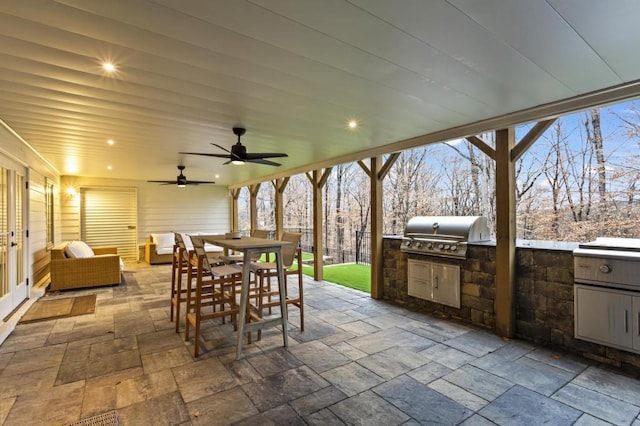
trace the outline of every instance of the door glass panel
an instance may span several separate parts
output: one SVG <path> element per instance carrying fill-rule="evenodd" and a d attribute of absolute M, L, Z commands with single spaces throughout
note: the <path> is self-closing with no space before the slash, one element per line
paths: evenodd
<path fill-rule="evenodd" d="M 0 298 L 8 294 L 9 292 L 8 269 L 9 232 L 8 227 L 8 184 L 7 180 L 8 176 L 8 170 L 0 167 L 0 273 Z"/>
<path fill-rule="evenodd" d="M 25 280 L 24 243 L 25 239 L 23 222 L 24 204 L 24 195 L 25 179 L 22 175 L 16 174 L 15 183 L 16 204 L 15 217 L 15 235 L 14 239 L 15 249 L 16 275 L 16 285 L 22 284 Z"/>

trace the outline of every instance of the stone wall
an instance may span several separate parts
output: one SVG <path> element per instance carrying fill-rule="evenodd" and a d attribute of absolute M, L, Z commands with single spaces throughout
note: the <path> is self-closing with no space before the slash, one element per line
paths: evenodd
<path fill-rule="evenodd" d="M 426 311 L 460 319 L 487 328 L 495 328 L 494 300 L 495 296 L 495 259 L 489 259 L 494 256 L 495 250 L 488 250 L 484 247 L 469 247 L 469 256 L 465 260 L 460 260 L 404 253 L 400 251 L 401 240 L 388 238 L 383 241 L 384 275 L 384 298 L 406 306 L 411 309 Z M 461 269 L 461 305 L 460 309 L 409 296 L 407 285 L 407 259 L 426 259 L 445 264 L 459 265 Z"/>
<path fill-rule="evenodd" d="M 383 282 L 384 298 L 407 307 L 457 319 L 491 330 L 495 330 L 495 245 L 469 245 L 466 260 L 457 260 L 409 254 L 400 251 L 401 238 L 385 238 L 383 242 Z M 640 355 L 580 340 L 574 338 L 573 256 L 571 250 L 563 250 L 517 247 L 516 255 L 516 337 L 537 343 L 569 351 L 603 363 L 640 372 Z M 407 261 L 410 257 L 461 265 L 461 308 L 457 309 L 409 296 L 407 292 Z"/>

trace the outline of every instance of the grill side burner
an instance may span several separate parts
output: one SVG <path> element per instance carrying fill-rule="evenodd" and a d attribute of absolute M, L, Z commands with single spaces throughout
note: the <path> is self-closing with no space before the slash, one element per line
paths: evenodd
<path fill-rule="evenodd" d="M 616 288 L 640 291 L 640 239 L 598 238 L 594 242 L 580 244 L 579 248 L 574 250 L 574 282 L 596 285 L 603 287 Z"/>
<path fill-rule="evenodd" d="M 400 250 L 404 252 L 462 259 L 466 258 L 467 242 L 488 241 L 490 236 L 486 217 L 476 216 L 417 216 L 408 220 Z"/>

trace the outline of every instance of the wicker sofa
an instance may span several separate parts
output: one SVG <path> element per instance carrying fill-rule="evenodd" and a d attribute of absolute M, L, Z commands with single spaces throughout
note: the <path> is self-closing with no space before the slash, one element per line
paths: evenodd
<path fill-rule="evenodd" d="M 121 262 L 116 247 L 97 247 L 92 249 L 95 255 L 91 257 L 77 258 L 67 257 L 66 248 L 69 243 L 63 243 L 51 249 L 50 275 L 51 279 L 50 290 L 52 291 L 111 285 L 118 285 L 121 281 Z"/>
<path fill-rule="evenodd" d="M 161 234 L 151 234 L 145 244 L 145 260 L 149 265 L 163 264 L 167 264 L 172 262 L 173 257 L 174 233 L 163 233 Z"/>

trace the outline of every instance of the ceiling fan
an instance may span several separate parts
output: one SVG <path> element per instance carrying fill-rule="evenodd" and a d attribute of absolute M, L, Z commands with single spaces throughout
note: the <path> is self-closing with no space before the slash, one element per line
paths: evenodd
<path fill-rule="evenodd" d="M 214 181 L 200 181 L 188 180 L 182 171 L 186 168 L 184 165 L 178 165 L 177 167 L 180 171 L 180 173 L 175 180 L 151 180 L 146 182 L 155 183 L 160 183 L 164 185 L 176 185 L 179 187 L 184 187 L 188 185 L 210 184 L 214 184 Z"/>
<path fill-rule="evenodd" d="M 248 153 L 245 146 L 241 144 L 240 137 L 245 134 L 246 128 L 234 127 L 233 132 L 238 138 L 237 143 L 232 146 L 230 151 L 227 149 L 215 143 L 210 143 L 213 145 L 228 153 L 228 154 L 201 153 L 189 152 L 180 152 L 180 154 L 186 154 L 207 156 L 227 159 L 229 160 L 223 164 L 235 164 L 254 163 L 275 166 L 280 166 L 281 164 L 273 161 L 267 160 L 267 158 L 288 157 L 287 153 Z"/>

